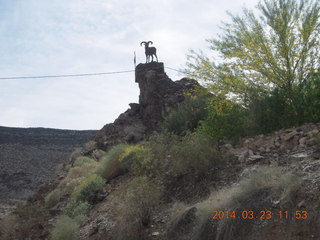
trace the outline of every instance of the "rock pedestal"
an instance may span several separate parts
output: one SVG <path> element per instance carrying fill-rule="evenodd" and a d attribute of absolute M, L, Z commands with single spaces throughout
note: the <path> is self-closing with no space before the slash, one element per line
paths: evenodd
<path fill-rule="evenodd" d="M 96 135 L 94 139 L 97 143 L 98 147 L 105 150 L 111 146 L 121 142 L 137 143 L 145 138 L 150 133 L 159 129 L 159 125 L 162 121 L 166 113 L 167 113 L 176 105 L 184 100 L 184 92 L 194 88 L 198 83 L 193 80 L 182 79 L 174 82 L 167 76 L 164 70 L 164 63 L 152 62 L 145 64 L 140 64 L 136 67 L 135 74 L 135 82 L 137 82 L 140 88 L 139 103 L 130 103 L 130 109 L 123 113 L 116 119 L 114 123 L 105 125 Z"/>

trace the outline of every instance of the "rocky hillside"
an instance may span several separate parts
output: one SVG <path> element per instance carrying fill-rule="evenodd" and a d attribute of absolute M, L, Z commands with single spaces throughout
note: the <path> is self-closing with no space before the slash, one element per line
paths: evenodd
<path fill-rule="evenodd" d="M 97 131 L 84 131 L 66 130 L 39 128 L 18 128 L 0 127 L 0 204 L 3 210 L 18 201 L 27 199 L 30 196 L 38 189 L 40 185 L 44 184 L 50 181 L 55 175 L 56 170 L 59 164 L 66 164 L 69 160 L 69 156 L 74 149 L 81 146 L 89 140 L 89 138 Z"/>
<path fill-rule="evenodd" d="M 320 239 L 320 200 L 320 124 L 308 124 L 267 134 L 239 139 L 235 145 L 225 141 L 215 141 L 195 132 L 179 136 L 161 130 L 160 125 L 166 115 L 179 103 L 183 102 L 185 98 L 184 92 L 189 91 L 199 85 L 194 81 L 184 79 L 173 82 L 165 75 L 162 63 L 138 64 L 136 71 L 136 80 L 139 84 L 140 90 L 139 103 L 134 104 L 113 123 L 105 125 L 82 150 L 80 155 L 73 155 L 71 164 L 63 169 L 57 178 L 42 187 L 25 205 L 17 207 L 14 212 L 0 219 L 0 240 L 30 239 L 35 240 L 155 240 L 205 240 L 209 239 L 224 240 L 252 240 L 265 239 L 280 240 L 284 239 L 303 240 Z M 159 132 L 151 135 L 155 131 Z"/>

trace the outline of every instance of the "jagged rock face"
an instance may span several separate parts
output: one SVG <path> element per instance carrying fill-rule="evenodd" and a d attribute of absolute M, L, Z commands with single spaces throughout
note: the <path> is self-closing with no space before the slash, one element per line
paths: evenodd
<path fill-rule="evenodd" d="M 147 134 L 159 129 L 159 125 L 166 113 L 167 113 L 176 105 L 184 100 L 184 93 L 198 85 L 196 81 L 192 80 L 182 79 L 178 81 L 173 81 L 168 77 L 164 71 L 164 67 L 163 63 L 152 62 L 147 64 L 139 64 L 136 68 L 136 77 L 135 81 L 139 84 L 140 91 L 139 100 L 139 104 L 135 103 L 130 103 L 130 109 L 123 113 L 116 119 L 114 123 L 105 125 L 96 135 L 94 139 L 97 143 L 98 147 L 104 150 L 108 149 L 111 146 L 121 142 L 136 143 L 143 140 Z"/>

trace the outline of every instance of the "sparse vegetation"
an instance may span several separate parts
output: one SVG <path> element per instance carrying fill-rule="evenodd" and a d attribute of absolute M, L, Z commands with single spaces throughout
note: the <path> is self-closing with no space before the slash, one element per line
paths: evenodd
<path fill-rule="evenodd" d="M 62 195 L 61 189 L 57 188 L 55 189 L 48 194 L 45 198 L 45 206 L 48 208 L 50 208 L 54 206 L 59 202 Z"/>
<path fill-rule="evenodd" d="M 74 190 L 86 177 L 91 175 L 97 167 L 99 162 L 93 161 L 91 163 L 85 164 L 81 166 L 71 167 L 70 168 L 66 177 L 60 182 L 59 186 L 58 186 L 63 193 L 64 194 L 71 194 Z"/>
<path fill-rule="evenodd" d="M 207 100 L 208 96 L 187 96 L 185 101 L 180 104 L 176 109 L 169 113 L 169 114 L 165 119 L 163 123 L 163 127 L 165 131 L 171 132 L 178 135 L 184 135 L 188 131 L 193 131 L 198 125 L 200 121 L 205 119 L 208 113 L 207 108 Z"/>
<path fill-rule="evenodd" d="M 77 240 L 78 238 L 78 234 L 76 233 L 79 227 L 77 222 L 73 219 L 65 215 L 63 215 L 59 217 L 56 222 L 53 230 L 51 240 Z"/>
<path fill-rule="evenodd" d="M 48 225 L 48 220 L 50 219 L 50 215 L 47 208 L 46 208 L 41 204 L 38 203 L 34 204 L 18 204 L 14 210 L 14 214 L 15 219 L 12 223 L 11 229 L 11 233 L 8 234 L 12 237 L 8 239 L 24 239 L 30 236 L 30 229 L 41 226 L 41 228 L 47 227 Z M 7 231 L 9 232 L 8 228 Z"/>
<path fill-rule="evenodd" d="M 230 212 L 234 211 L 238 213 L 249 209 L 254 212 L 271 209 L 273 202 L 271 201 L 278 201 L 283 206 L 292 207 L 294 193 L 298 191 L 302 181 L 297 175 L 280 167 L 276 166 L 261 166 L 253 171 L 250 175 L 239 182 L 239 184 L 217 192 L 213 192 L 209 199 L 200 203 L 196 204 L 198 211 L 199 225 L 197 234 L 201 235 L 211 216 L 213 210 L 226 211 Z M 242 219 L 231 219 L 219 219 L 214 223 L 217 231 L 217 235 L 218 239 L 230 239 L 234 237 L 238 234 L 246 234 L 245 231 L 250 231 L 249 221 Z"/>
<path fill-rule="evenodd" d="M 91 204 L 95 203 L 95 198 L 97 193 L 105 184 L 105 180 L 101 177 L 95 174 L 93 174 L 82 181 L 73 194 L 72 198 L 79 202 L 81 201 L 83 202 L 87 202 Z"/>
<path fill-rule="evenodd" d="M 91 164 L 95 162 L 95 160 L 91 158 L 84 156 L 79 156 L 81 157 L 77 157 L 74 162 L 73 165 L 75 167 L 80 167 L 85 164 Z"/>
<path fill-rule="evenodd" d="M 133 145 L 126 148 L 121 155 L 120 154 L 119 160 L 123 169 L 128 170 L 132 165 L 136 166 L 140 163 L 138 162 L 142 162 L 148 149 L 148 148 L 142 145 L 138 144 L 137 145 Z"/>
<path fill-rule="evenodd" d="M 123 240 L 128 239 L 137 240 L 144 239 L 144 229 L 149 226 L 150 222 L 150 218 L 152 214 L 154 208 L 160 204 L 161 200 L 162 188 L 152 180 L 146 177 L 136 177 L 126 184 L 119 189 L 116 194 L 116 198 L 113 200 L 112 205 L 117 215 L 117 225 L 118 227 L 116 231 L 117 240 Z"/>
<path fill-rule="evenodd" d="M 122 154 L 129 145 L 127 144 L 120 144 L 111 148 L 105 156 L 101 159 L 99 167 L 95 170 L 96 173 L 107 180 L 110 180 L 115 177 L 123 173 L 125 169 L 123 167 L 120 161 L 121 154 Z"/>
<path fill-rule="evenodd" d="M 145 172 L 143 173 L 161 177 L 168 176 L 176 177 L 192 172 L 198 175 L 203 173 L 211 167 L 218 166 L 221 162 L 221 158 L 216 148 L 215 142 L 206 137 L 196 133 L 188 133 L 184 136 L 180 137 L 172 133 L 164 132 L 151 138 L 147 146 L 150 149 L 149 152 L 145 152 L 144 159 L 141 161 L 137 172 Z"/>
<path fill-rule="evenodd" d="M 88 202 L 82 201 L 77 201 L 73 200 L 69 202 L 66 208 L 65 213 L 70 217 L 78 222 L 82 222 L 85 219 L 87 211 L 89 210 L 91 206 Z"/>
<path fill-rule="evenodd" d="M 92 154 L 92 157 L 98 161 L 106 154 L 106 152 L 100 149 L 96 149 L 92 152 L 91 156 Z"/>

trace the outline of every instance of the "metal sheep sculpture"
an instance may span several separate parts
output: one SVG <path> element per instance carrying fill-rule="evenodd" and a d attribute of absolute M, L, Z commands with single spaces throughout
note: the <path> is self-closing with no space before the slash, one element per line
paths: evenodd
<path fill-rule="evenodd" d="M 147 41 L 144 41 L 140 43 L 140 45 L 141 47 L 143 43 L 145 47 L 146 63 L 150 63 L 150 57 L 152 58 L 151 61 L 152 63 L 154 60 L 153 56 L 155 56 L 157 63 L 158 61 L 158 59 L 156 53 L 156 48 L 154 47 L 149 47 L 149 44 L 153 44 L 153 42 L 151 41 L 145 42 Z"/>

